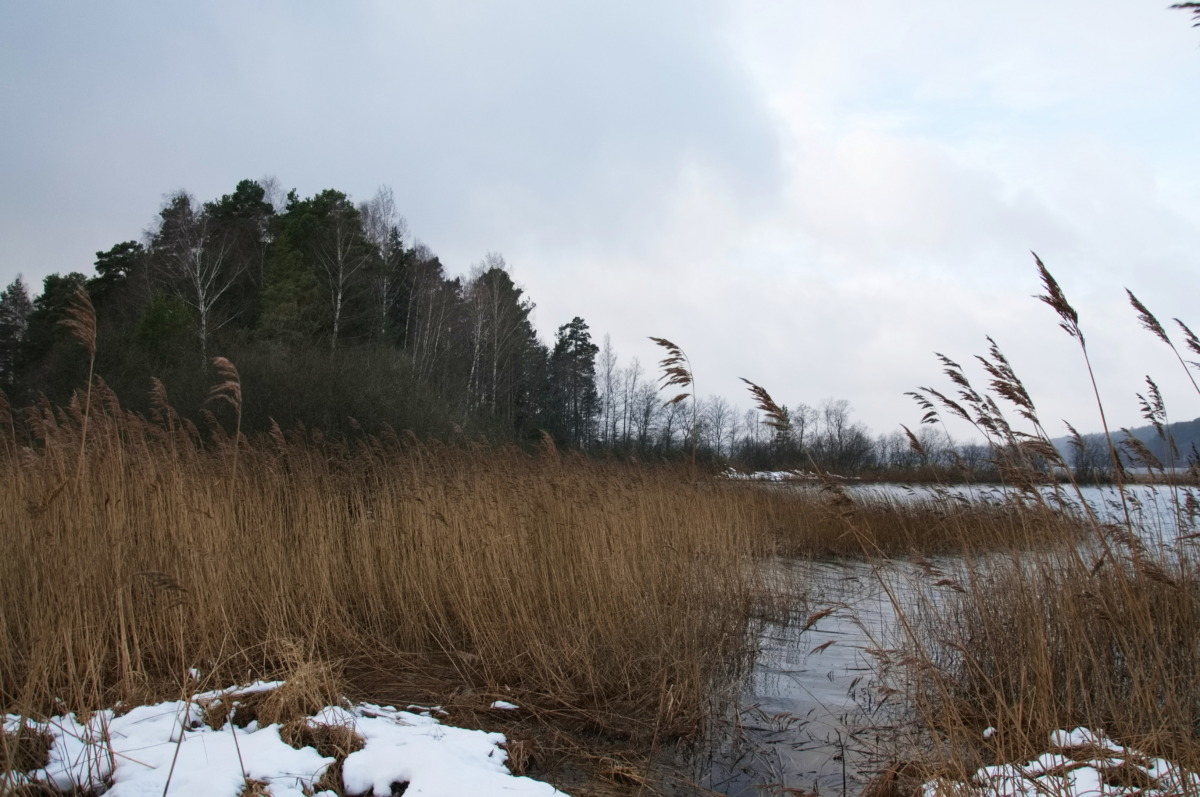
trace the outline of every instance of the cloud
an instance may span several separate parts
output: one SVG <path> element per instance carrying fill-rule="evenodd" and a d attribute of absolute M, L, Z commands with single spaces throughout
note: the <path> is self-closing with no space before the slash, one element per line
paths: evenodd
<path fill-rule="evenodd" d="M 868 2 L 617 2 L 591 6 L 536 0 L 402 4 L 386 2 L 244 4 L 228 1 L 186 8 L 134 1 L 76 8 L 69 17 L 39 4 L 16 7 L 0 37 L 0 69 L 19 78 L 0 87 L 10 120 L 3 143 L 22 156 L 0 163 L 0 269 L 31 275 L 89 268 L 93 252 L 139 234 L 166 192 L 183 186 L 204 199 L 229 191 L 242 178 L 272 173 L 304 194 L 335 186 L 362 200 L 388 182 L 413 232 L 462 273 L 489 251 L 501 251 L 534 301 L 543 337 L 576 314 L 612 338 L 623 360 L 658 361 L 646 334 L 669 336 L 693 355 L 701 390 L 742 398 L 738 375 L 755 378 L 788 403 L 845 396 L 877 431 L 916 417 L 900 394 L 938 376 L 933 349 L 965 361 L 995 334 L 1057 418 L 1089 413 L 1075 354 L 1031 295 L 1038 290 L 1028 250 L 1038 250 L 1080 307 L 1105 388 L 1121 396 L 1125 424 L 1136 420 L 1131 397 L 1152 357 L 1123 301 L 1126 283 L 1162 316 L 1187 316 L 1200 240 L 1200 107 L 1194 102 L 1195 34 L 1182 14 L 1110 0 L 993 4 Z"/>

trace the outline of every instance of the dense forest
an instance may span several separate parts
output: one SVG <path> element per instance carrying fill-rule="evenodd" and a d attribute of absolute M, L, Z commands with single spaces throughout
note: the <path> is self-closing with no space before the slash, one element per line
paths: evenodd
<path fill-rule="evenodd" d="M 464 436 L 498 441 L 537 442 L 548 434 L 559 447 L 642 456 L 671 456 L 689 448 L 694 434 L 702 455 L 723 458 L 737 454 L 760 466 L 811 451 L 838 468 L 855 470 L 875 461 L 874 441 L 851 418 L 845 401 L 796 408 L 794 429 L 783 435 L 759 424 L 756 410 L 740 413 L 721 397 L 666 403 L 656 373 L 635 360 L 622 366 L 607 339 L 597 342 L 584 318 L 565 319 L 550 343 L 541 342 L 530 319 L 535 304 L 511 278 L 502 255 L 489 252 L 463 276 L 450 276 L 437 255 L 412 237 L 387 187 L 361 204 L 332 188 L 307 197 L 281 192 L 274 179 L 241 181 L 231 193 L 203 203 L 182 190 L 167 196 L 146 234 L 97 253 L 93 273 L 51 274 L 36 299 L 20 276 L 0 294 L 0 380 L 11 404 L 64 403 L 86 380 L 86 356 L 61 323 L 81 287 L 95 307 L 99 332 L 96 372 L 128 409 L 149 411 L 151 377 L 161 379 L 180 414 L 198 418 L 215 377 L 210 358 L 220 355 L 237 364 L 245 393 L 243 428 L 250 433 L 301 427 L 337 436 L 391 429 L 423 436 Z"/>
<path fill-rule="evenodd" d="M 384 431 L 533 444 L 550 437 L 557 447 L 644 458 L 670 458 L 696 451 L 703 460 L 732 462 L 746 468 L 816 467 L 839 473 L 934 469 L 987 470 L 988 448 L 955 443 L 936 427 L 920 426 L 914 440 L 900 430 L 874 437 L 854 419 L 845 399 L 780 407 L 784 424 L 767 422 L 757 409 L 739 410 L 723 397 L 674 396 L 655 367 L 633 360 L 622 366 L 607 337 L 598 342 L 583 317 L 564 320 L 549 343 L 540 340 L 532 323 L 533 300 L 513 281 L 501 254 L 488 253 L 463 276 L 450 276 L 436 254 L 413 238 L 387 187 L 360 204 L 333 188 L 305 198 L 269 179 L 240 181 L 231 193 L 204 203 L 182 190 L 167 196 L 142 239 L 122 241 L 96 255 L 93 273 L 50 274 L 35 299 L 20 276 L 0 293 L 0 386 L 13 406 L 64 405 L 87 378 L 87 355 L 62 323 L 81 288 L 95 307 L 98 332 L 95 372 L 129 410 L 150 413 L 152 377 L 160 380 L 180 415 L 198 420 L 221 408 L 205 404 L 216 375 L 210 359 L 221 355 L 236 364 L 244 390 L 242 429 L 253 435 L 278 427 L 337 437 Z M 1078 464 L 1097 473 L 1103 471 L 1093 439 Z"/>

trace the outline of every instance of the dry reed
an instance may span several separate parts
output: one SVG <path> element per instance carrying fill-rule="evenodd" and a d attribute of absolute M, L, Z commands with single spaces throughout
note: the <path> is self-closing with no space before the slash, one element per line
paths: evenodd
<path fill-rule="evenodd" d="M 828 496 L 717 479 L 694 468 L 596 461 L 546 448 L 537 454 L 464 442 L 454 446 L 385 434 L 345 444 L 299 429 L 246 440 L 238 431 L 228 435 L 210 414 L 207 436 L 174 412 L 161 383 L 154 383 L 150 419 L 124 411 L 98 377 L 91 412 L 42 404 L 15 414 L 0 464 L 0 522 L 6 530 L 6 555 L 0 563 L 0 699 L 6 711 L 36 715 L 187 695 L 196 690 L 193 667 L 208 689 L 259 677 L 285 677 L 292 686 L 272 694 L 287 705 L 252 707 L 267 720 L 288 722 L 348 689 L 365 698 L 452 700 L 454 694 L 512 698 L 551 725 L 604 732 L 641 750 L 702 728 L 715 691 L 754 653 L 753 617 L 785 608 L 790 596 L 763 580 L 762 560 L 778 555 L 821 555 L 853 550 Z M 874 519 L 867 534 L 877 550 L 942 549 L 955 520 L 953 510 L 880 505 L 862 510 Z M 213 393 L 241 406 L 235 369 L 218 363 L 222 383 Z M 1014 531 L 988 536 L 992 546 Z"/>
<path fill-rule="evenodd" d="M 40 712 L 111 705 L 114 701 L 176 694 L 188 669 L 197 667 L 211 685 L 291 668 L 297 646 L 314 662 L 385 654 L 399 659 L 450 662 L 463 682 L 502 691 L 548 710 L 569 711 L 632 736 L 687 733 L 701 721 L 698 711 L 710 682 L 746 651 L 747 620 L 757 595 L 755 561 L 767 553 L 790 498 L 701 478 L 691 469 L 632 466 L 560 454 L 536 456 L 516 450 L 368 438 L 352 447 L 295 432 L 237 444 L 237 437 L 215 435 L 206 442 L 167 408 L 159 385 L 158 423 L 121 411 L 100 382 L 86 441 L 81 412 L 32 407 L 13 435 L 21 443 L 1 460 L 6 555 L 0 565 L 0 695 L 7 710 Z M 70 480 L 75 452 L 87 452 L 81 479 Z"/>
<path fill-rule="evenodd" d="M 1085 518 L 1091 532 L 1081 545 L 969 558 L 913 581 L 909 598 L 893 593 L 899 616 L 899 650 L 888 652 L 890 686 L 906 694 L 914 734 L 899 757 L 919 760 L 906 779 L 888 781 L 888 794 L 908 794 L 936 772 L 962 781 L 981 765 L 1026 760 L 1044 751 L 1051 730 L 1088 726 L 1132 747 L 1194 768 L 1200 765 L 1200 581 L 1188 505 L 1196 496 L 1173 484 L 1176 526 L 1163 538 L 1136 524 L 1136 501 L 1125 488 L 1126 477 L 1107 426 L 1076 310 L 1040 260 L 1035 260 L 1046 293 L 1039 298 L 1055 310 L 1065 331 L 1079 342 L 1107 438 L 1124 522 L 1110 526 L 1089 512 Z M 979 358 L 992 378 L 989 393 L 975 390 L 956 363 L 938 355 L 957 390 L 955 397 L 924 387 L 915 396 L 927 414 L 923 422 L 937 422 L 940 409 L 970 422 L 990 439 L 999 469 L 1018 490 L 1033 486 L 1047 469 L 1071 472 L 1050 443 L 1025 388 L 992 342 L 989 357 Z M 1146 396 L 1138 395 L 1146 419 L 1158 429 L 1170 451 L 1163 399 L 1152 379 Z M 1185 371 L 1187 366 L 1154 316 L 1130 292 L 1129 297 L 1144 327 L 1171 347 Z M 1004 401 L 1034 428 L 1032 433 L 1016 432 L 999 407 Z M 1126 445 L 1133 458 L 1154 459 L 1145 446 Z M 1083 499 L 1073 481 L 1065 490 Z M 1069 426 L 1077 446 L 1083 439 Z"/>

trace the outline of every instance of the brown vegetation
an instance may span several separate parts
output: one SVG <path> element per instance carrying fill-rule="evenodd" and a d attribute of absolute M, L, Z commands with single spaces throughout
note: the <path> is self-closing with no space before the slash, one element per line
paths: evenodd
<path fill-rule="evenodd" d="M 876 504 L 863 510 L 871 521 L 850 537 L 838 517 L 845 496 L 720 480 L 694 468 L 591 460 L 545 448 L 537 453 L 465 442 L 451 446 L 388 435 L 341 443 L 301 429 L 248 440 L 235 430 L 242 397 L 231 364 L 221 363 L 219 394 L 232 412 L 233 436 L 208 412 L 206 434 L 173 412 L 161 383 L 154 386 L 152 418 L 127 413 L 98 379 L 91 400 L 57 409 L 45 404 L 0 417 L 0 513 L 7 554 L 0 563 L 0 699 L 6 711 L 39 714 L 169 697 L 258 677 L 287 677 L 290 687 L 271 694 L 289 706 L 255 705 L 264 720 L 285 722 L 335 700 L 343 689 L 362 697 L 455 702 L 455 694 L 513 698 L 548 724 L 628 738 L 639 750 L 701 728 L 714 688 L 725 683 L 753 651 L 752 617 L 793 600 L 799 586 L 764 583 L 762 560 L 779 554 L 802 555 L 943 548 L 973 521 L 944 507 Z M 1024 515 L 963 510 L 995 526 L 978 540 L 992 546 L 1026 536 Z M 482 699 L 457 701 L 473 712 Z"/>
<path fill-rule="evenodd" d="M 906 696 L 914 735 L 899 759 L 918 759 L 920 778 L 909 778 L 891 793 L 913 793 L 933 772 L 961 781 L 981 765 L 1027 760 L 1044 751 L 1051 731 L 1087 726 L 1124 744 L 1192 768 L 1200 767 L 1200 571 L 1195 551 L 1195 493 L 1158 465 L 1176 504 L 1174 528 L 1139 529 L 1135 503 L 1105 422 L 1105 434 L 1124 522 L 1110 526 L 1089 515 L 1087 543 L 1055 549 L 967 558 L 955 565 L 924 565 L 924 574 L 912 582 L 913 603 L 893 591 L 900 616 L 898 649 L 881 652 L 881 663 L 894 679 L 886 686 Z M 956 389 L 955 398 L 926 387 L 915 396 L 927 412 L 925 422 L 939 422 L 939 407 L 975 425 L 993 443 L 994 456 L 1010 483 L 1021 487 L 1035 483 L 1047 463 L 1061 474 L 1070 472 L 1050 443 L 1027 392 L 993 341 L 987 358 L 978 358 L 988 372 L 993 396 L 974 389 L 956 363 L 938 355 Z M 1046 294 L 1039 298 L 1057 313 L 1063 329 L 1087 352 L 1078 314 L 1040 260 L 1036 261 Z M 1153 380 L 1149 399 L 1140 397 L 1146 419 L 1166 438 L 1165 409 Z M 1132 294 L 1128 295 L 1144 327 L 1175 350 L 1163 327 Z M 1032 434 L 1015 431 L 1000 411 L 1001 399 L 1033 427 Z M 1091 388 L 1103 423 L 1103 407 L 1093 379 Z M 1195 353 L 1189 328 L 1178 322 Z"/>

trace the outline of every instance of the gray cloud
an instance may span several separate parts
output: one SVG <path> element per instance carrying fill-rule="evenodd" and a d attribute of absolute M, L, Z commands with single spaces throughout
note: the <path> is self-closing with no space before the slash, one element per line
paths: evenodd
<path fill-rule="evenodd" d="M 140 233 L 166 192 L 183 186 L 204 199 L 229 191 L 240 178 L 271 174 L 306 194 L 331 186 L 364 198 L 388 182 L 411 226 L 454 270 L 464 271 L 490 249 L 502 252 L 535 301 L 543 335 L 578 314 L 612 338 L 623 358 L 659 359 L 646 334 L 672 336 L 693 354 L 703 390 L 741 396 L 737 376 L 755 377 L 788 403 L 844 395 L 877 431 L 916 417 L 899 394 L 936 378 L 935 348 L 964 361 L 995 334 L 1044 399 L 1049 417 L 1091 418 L 1070 347 L 1038 304 L 1029 248 L 1042 254 L 1084 312 L 1098 363 L 1127 423 L 1136 422 L 1132 393 L 1154 358 L 1122 301 L 1126 283 L 1162 316 L 1188 316 L 1200 243 L 1200 104 L 1195 103 L 1196 36 L 1183 15 L 1113 0 L 971 6 L 945 0 L 923 3 L 620 2 L 589 6 L 537 0 L 509 3 L 240 3 L 227 1 L 188 7 L 146 2 L 10 5 L 0 37 L 0 99 L 9 118 L 0 135 L 10 156 L 0 162 L 0 277 L 89 269 L 94 252 Z"/>

